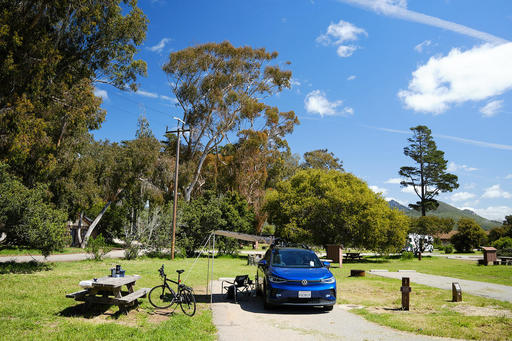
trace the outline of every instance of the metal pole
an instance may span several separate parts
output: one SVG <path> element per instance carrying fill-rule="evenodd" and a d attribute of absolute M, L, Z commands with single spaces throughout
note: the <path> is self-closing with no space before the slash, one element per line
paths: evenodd
<path fill-rule="evenodd" d="M 207 251 L 207 258 L 208 262 L 207 273 L 206 293 L 207 296 L 209 293 L 209 282 L 210 266 L 210 262 L 209 251 Z M 211 239 L 211 234 L 208 240 L 208 249 L 210 249 Z"/>
<path fill-rule="evenodd" d="M 214 260 L 215 250 L 215 233 L 213 233 L 213 240 L 212 255 L 212 259 L 211 276 L 211 280 L 213 281 Z M 211 307 L 213 300 L 213 285 L 212 285 L 210 293 L 210 307 Z"/>
<path fill-rule="evenodd" d="M 177 210 L 178 188 L 178 175 L 179 163 L 180 141 L 180 130 L 178 127 L 177 132 L 177 137 L 176 158 L 175 169 L 174 190 L 174 194 L 173 213 L 172 236 L 171 255 L 171 259 L 174 260 L 175 250 L 175 241 L 176 219 Z"/>

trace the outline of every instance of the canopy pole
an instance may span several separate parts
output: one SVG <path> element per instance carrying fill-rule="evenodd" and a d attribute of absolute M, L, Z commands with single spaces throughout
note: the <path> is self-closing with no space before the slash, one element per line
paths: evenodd
<path fill-rule="evenodd" d="M 212 282 L 213 282 L 213 276 L 214 265 L 215 247 L 215 233 L 213 233 L 213 239 L 212 256 L 212 261 L 211 274 Z M 212 306 L 213 300 L 213 283 L 212 284 L 212 287 L 210 291 L 210 307 Z"/>
<path fill-rule="evenodd" d="M 207 270 L 207 276 L 206 291 L 206 295 L 210 294 L 209 293 L 209 281 L 210 265 L 210 261 L 209 252 L 207 252 L 207 259 L 208 263 Z M 210 249 L 211 239 L 211 233 L 210 236 L 208 240 L 208 249 Z"/>

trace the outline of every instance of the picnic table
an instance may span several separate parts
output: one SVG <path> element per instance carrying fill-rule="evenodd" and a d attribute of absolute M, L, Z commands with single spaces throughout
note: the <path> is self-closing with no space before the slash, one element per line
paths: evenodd
<path fill-rule="evenodd" d="M 361 254 L 356 252 L 350 252 L 343 254 L 343 255 L 346 260 L 361 260 L 362 258 Z"/>
<path fill-rule="evenodd" d="M 112 277 L 108 276 L 95 279 L 85 282 L 90 282 L 90 286 L 82 290 L 72 293 L 66 295 L 67 298 L 73 298 L 77 301 L 80 301 L 99 304 L 116 305 L 124 308 L 136 304 L 138 298 L 145 297 L 149 290 L 149 288 L 142 288 L 134 292 L 134 288 L 136 281 L 141 277 L 138 275 L 129 275 L 122 277 Z M 127 291 L 122 290 L 122 286 L 126 286 Z"/>
<path fill-rule="evenodd" d="M 501 261 L 501 264 L 504 265 L 512 265 L 512 257 L 508 257 L 503 256 L 499 257 Z"/>

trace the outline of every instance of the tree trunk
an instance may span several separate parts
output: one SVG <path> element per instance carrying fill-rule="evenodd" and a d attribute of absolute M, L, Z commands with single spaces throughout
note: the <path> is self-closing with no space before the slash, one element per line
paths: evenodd
<path fill-rule="evenodd" d="M 191 196 L 191 194 L 194 188 L 198 181 L 201 172 L 202 166 L 208 154 L 204 151 L 203 154 L 200 159 L 199 163 L 196 170 L 194 178 L 190 184 L 186 187 L 184 195 L 184 198 L 186 202 L 190 202 Z M 205 148 L 206 152 L 207 148 Z M 174 189 L 177 190 L 177 188 Z"/>
<path fill-rule="evenodd" d="M 79 218 L 79 220 L 77 232 L 77 245 L 81 247 L 82 241 L 81 231 L 83 219 L 83 212 L 81 212 Z"/>
<path fill-rule="evenodd" d="M 110 205 L 111 205 L 112 201 L 108 201 L 102 210 L 94 220 L 91 225 L 90 225 L 84 238 L 82 242 L 81 243 L 81 248 L 85 248 L 92 233 L 95 228 Z"/>

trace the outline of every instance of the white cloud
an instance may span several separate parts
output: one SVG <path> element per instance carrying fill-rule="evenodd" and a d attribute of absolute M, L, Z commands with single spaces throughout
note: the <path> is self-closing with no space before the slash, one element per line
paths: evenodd
<path fill-rule="evenodd" d="M 165 48 L 166 44 L 170 42 L 173 39 L 168 38 L 164 38 L 160 40 L 160 42 L 153 46 L 146 48 L 151 51 L 159 53 Z"/>
<path fill-rule="evenodd" d="M 488 219 L 499 221 L 503 221 L 506 215 L 508 215 L 512 214 L 512 207 L 504 206 L 492 206 L 486 208 L 480 209 L 476 209 L 469 207 L 464 207 L 473 211 L 479 215 Z"/>
<path fill-rule="evenodd" d="M 314 90 L 307 94 L 304 101 L 306 110 L 308 113 L 318 114 L 322 117 L 326 115 L 328 116 L 337 115 L 353 115 L 353 109 L 349 107 L 341 108 L 343 101 L 339 100 L 333 101 L 332 102 L 327 99 L 325 93 L 320 90 Z"/>
<path fill-rule="evenodd" d="M 384 196 L 387 192 L 387 189 L 386 188 L 382 188 L 377 186 L 369 186 L 369 187 L 373 192 L 378 193 L 382 193 Z"/>
<path fill-rule="evenodd" d="M 507 42 L 505 39 L 455 23 L 420 13 L 409 10 L 406 7 L 406 1 L 394 0 L 338 0 L 338 1 L 352 5 L 358 6 L 375 12 L 379 14 L 432 26 L 437 27 L 482 40 L 495 44 L 499 44 Z"/>
<path fill-rule="evenodd" d="M 109 99 L 108 94 L 106 90 L 103 90 L 96 88 L 94 90 L 94 95 L 98 97 L 100 97 L 105 101 Z"/>
<path fill-rule="evenodd" d="M 301 84 L 301 83 L 298 79 L 294 78 L 291 78 L 290 80 L 290 84 L 293 86 L 300 86 Z"/>
<path fill-rule="evenodd" d="M 450 199 L 455 202 L 469 200 L 475 197 L 476 195 L 472 193 L 466 192 L 459 192 L 454 194 L 452 194 Z"/>
<path fill-rule="evenodd" d="M 357 78 L 355 75 L 351 75 L 346 79 L 349 81 L 353 80 Z"/>
<path fill-rule="evenodd" d="M 177 103 L 178 102 L 176 98 L 174 98 L 164 95 L 159 95 L 160 98 L 173 103 Z"/>
<path fill-rule="evenodd" d="M 419 67 L 413 74 L 407 90 L 402 90 L 397 94 L 404 102 L 406 107 L 415 111 L 439 114 L 449 109 L 452 105 L 470 101 L 480 101 L 500 94 L 512 88 L 512 65 L 510 61 L 512 57 L 512 43 L 508 43 L 497 46 L 486 44 L 463 52 L 458 49 L 452 49 L 446 57 L 432 57 L 426 64 Z"/>
<path fill-rule="evenodd" d="M 138 95 L 151 98 L 158 98 L 159 96 L 158 94 L 141 90 L 137 90 L 135 93 Z"/>
<path fill-rule="evenodd" d="M 484 117 L 491 117 L 497 114 L 502 108 L 503 104 L 503 100 L 496 100 L 489 102 L 483 107 L 480 110 Z"/>
<path fill-rule="evenodd" d="M 512 150 L 512 145 L 508 145 L 492 143 L 483 141 L 469 139 L 452 136 L 439 134 L 433 134 L 434 137 L 447 139 L 466 144 L 474 145 L 482 147 L 497 149 L 502 150 Z M 408 135 L 412 135 L 411 131 L 400 130 L 380 127 L 374 127 L 368 126 L 371 128 L 382 131 L 393 133 Z"/>
<path fill-rule="evenodd" d="M 482 194 L 482 198 L 501 198 L 508 199 L 512 198 L 512 194 L 501 189 L 499 184 L 496 184 L 486 189 L 483 195 Z"/>
<path fill-rule="evenodd" d="M 421 43 L 415 46 L 414 49 L 416 51 L 420 53 L 422 53 L 424 48 L 425 48 L 431 45 L 433 43 L 429 40 L 426 40 Z"/>
<path fill-rule="evenodd" d="M 505 178 L 506 179 L 512 179 L 512 174 L 508 174 Z"/>
<path fill-rule="evenodd" d="M 357 46 L 351 45 L 340 45 L 337 49 L 337 55 L 343 58 L 350 57 L 358 48 Z"/>
<path fill-rule="evenodd" d="M 412 194 L 416 195 L 416 192 L 415 192 L 413 187 L 411 186 L 407 186 L 409 187 L 404 187 L 400 190 L 402 191 L 400 192 Z"/>
<path fill-rule="evenodd" d="M 471 172 L 479 170 L 477 169 L 479 168 L 472 167 L 465 165 L 459 165 L 454 162 L 450 162 L 448 165 L 447 170 L 449 172 L 454 172 L 460 170 L 466 171 L 467 172 Z"/>
<path fill-rule="evenodd" d="M 399 183 L 403 180 L 400 178 L 391 178 L 387 180 L 386 179 L 385 183 L 390 184 L 401 184 Z"/>
<path fill-rule="evenodd" d="M 327 29 L 327 32 L 317 37 L 316 41 L 323 44 L 327 46 L 331 45 L 334 46 L 338 46 L 337 50 L 337 54 L 341 57 L 349 57 L 359 48 L 354 45 L 341 45 L 345 43 L 345 42 L 358 40 L 359 36 L 363 35 L 368 36 L 367 32 L 363 29 L 356 26 L 346 21 L 340 20 L 337 24 L 333 23 L 330 24 Z"/>

